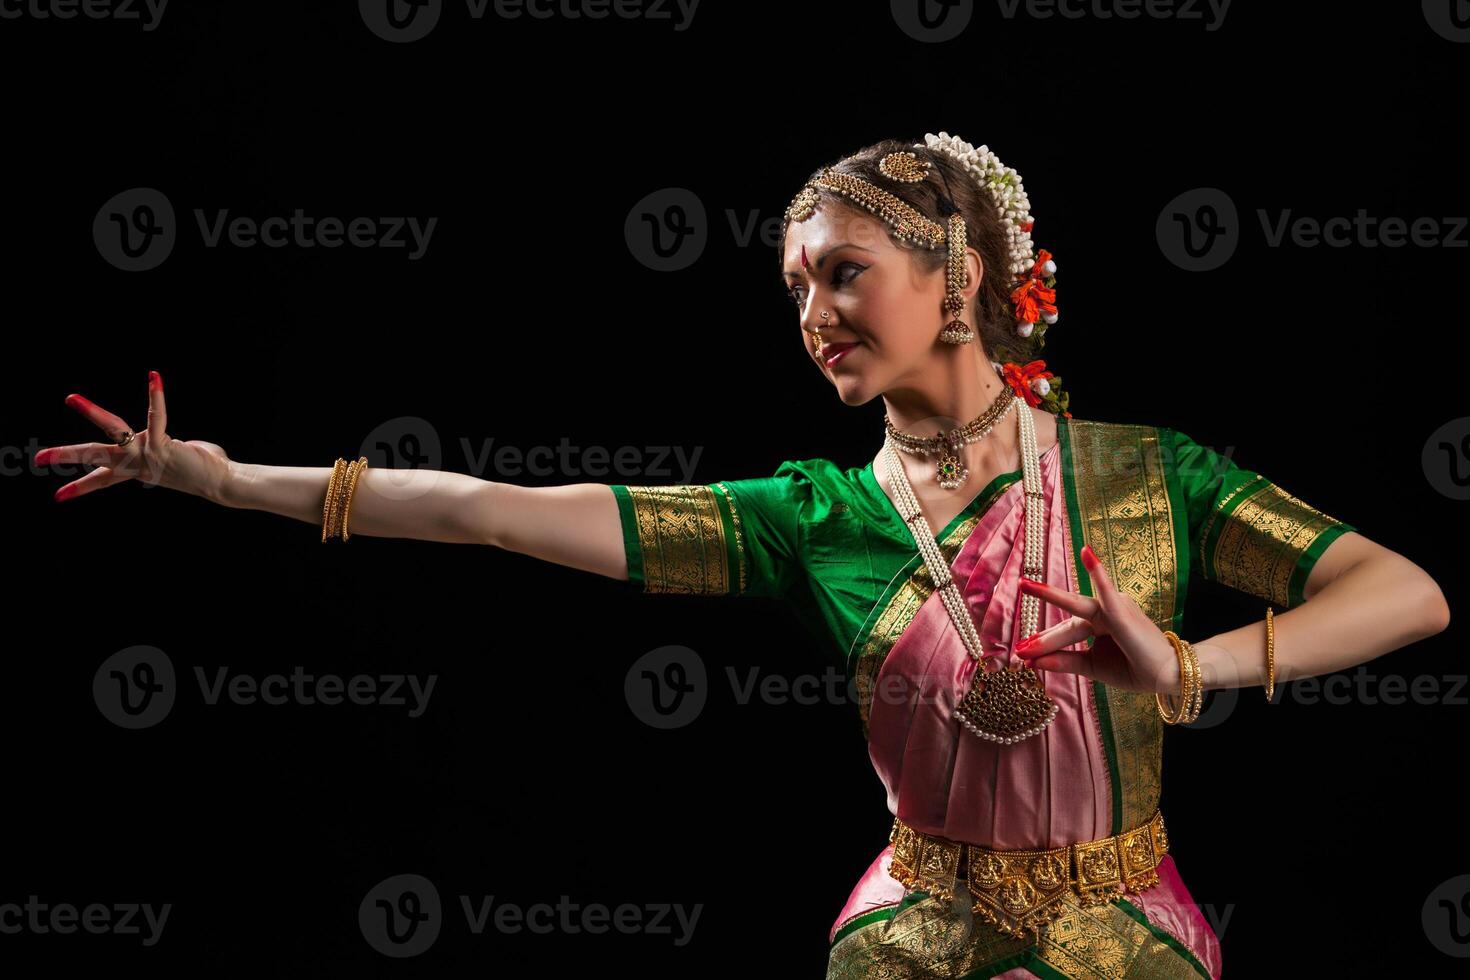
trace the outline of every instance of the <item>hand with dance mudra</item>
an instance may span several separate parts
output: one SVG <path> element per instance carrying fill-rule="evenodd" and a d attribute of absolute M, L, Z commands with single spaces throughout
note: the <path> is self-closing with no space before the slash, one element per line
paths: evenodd
<path fill-rule="evenodd" d="M 97 468 L 58 489 L 53 498 L 59 502 L 132 479 L 215 499 L 230 474 L 230 459 L 221 447 L 210 442 L 177 440 L 165 433 L 167 416 L 161 375 L 150 371 L 147 428 L 135 432 L 123 419 L 78 394 L 69 395 L 65 402 L 104 431 L 112 441 L 86 443 L 44 448 L 37 452 L 33 461 L 40 466 L 62 463 L 90 465 Z"/>
<path fill-rule="evenodd" d="M 1021 577 L 1020 590 L 1072 613 L 1072 618 L 1019 641 L 1013 651 L 1025 664 L 1038 669 L 1076 673 L 1117 688 L 1157 694 L 1178 694 L 1180 689 L 1179 662 L 1175 647 L 1132 596 L 1117 590 L 1102 563 L 1088 545 L 1082 548 L 1082 559 L 1094 585 L 1095 597 L 1059 589 Z M 1083 651 L 1061 651 L 1065 647 L 1084 641 L 1090 636 L 1096 637 L 1091 648 Z"/>

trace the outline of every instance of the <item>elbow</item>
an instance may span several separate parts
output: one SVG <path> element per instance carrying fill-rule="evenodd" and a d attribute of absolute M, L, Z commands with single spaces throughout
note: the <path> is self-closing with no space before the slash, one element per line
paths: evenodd
<path fill-rule="evenodd" d="M 1430 624 L 1432 631 L 1431 635 L 1437 634 L 1447 629 L 1450 621 L 1450 611 L 1446 600 L 1440 587 L 1431 581 L 1430 593 L 1427 604 L 1426 622 Z"/>

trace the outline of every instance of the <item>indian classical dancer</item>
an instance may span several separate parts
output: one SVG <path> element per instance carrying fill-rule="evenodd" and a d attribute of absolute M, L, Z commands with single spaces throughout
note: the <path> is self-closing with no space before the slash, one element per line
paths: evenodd
<path fill-rule="evenodd" d="M 918 142 L 884 140 L 814 172 L 786 209 L 779 248 L 782 280 L 797 308 L 802 349 L 846 406 L 884 399 L 884 441 L 870 463 L 845 469 L 826 459 L 784 460 L 770 477 L 673 486 L 581 484 L 533 488 L 441 471 L 369 469 L 365 457 L 320 468 L 237 463 L 213 443 L 169 437 L 162 379 L 150 374 L 147 428 L 138 430 L 77 394 L 67 399 L 114 441 L 45 448 L 36 463 L 85 463 L 97 467 L 57 491 L 59 501 L 133 478 L 322 526 L 322 539 L 360 535 L 485 544 L 629 582 L 629 592 L 779 597 L 844 655 L 871 761 L 886 792 L 893 830 L 831 923 L 828 978 L 1219 978 L 1221 945 L 1182 880 L 1159 807 L 1163 729 L 1197 718 L 1204 689 L 1259 686 L 1269 701 L 1276 682 L 1343 670 L 1446 629 L 1449 611 L 1439 586 L 1417 565 L 1170 426 L 1074 419 L 1060 381 L 1036 355 L 1057 315 L 1053 256 L 1032 246 L 1033 223 L 1020 176 L 989 151 L 942 132 Z M 1193 643 L 1179 637 L 1190 570 L 1265 601 L 1264 619 Z"/>

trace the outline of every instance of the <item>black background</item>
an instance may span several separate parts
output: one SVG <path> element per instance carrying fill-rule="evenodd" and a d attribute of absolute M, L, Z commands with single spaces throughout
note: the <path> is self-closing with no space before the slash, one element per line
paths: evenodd
<path fill-rule="evenodd" d="M 865 464 L 881 440 L 881 400 L 846 408 L 806 357 L 770 246 L 730 225 L 776 218 L 810 171 L 876 139 L 947 131 L 992 148 L 1024 177 L 1041 245 L 1057 256 L 1060 319 L 1043 356 L 1067 384 L 1076 418 L 1175 426 L 1425 567 L 1457 609 L 1465 506 L 1434 489 L 1421 458 L 1434 431 L 1465 413 L 1459 358 L 1466 232 L 1455 247 L 1268 247 L 1255 213 L 1451 219 L 1467 212 L 1456 112 L 1470 46 L 1440 37 L 1417 5 L 1237 4 L 1214 31 L 1202 20 L 1007 17 L 983 3 L 957 39 L 929 44 L 904 33 L 885 4 L 708 4 L 691 20 L 473 17 L 453 3 L 427 38 L 395 45 L 371 33 L 355 4 L 176 4 L 152 32 L 122 19 L 0 19 L 9 201 L 4 260 L 11 369 L 4 410 L 12 604 L 2 902 L 173 903 L 158 944 L 120 935 L 0 935 L 0 962 L 247 973 L 429 975 L 471 970 L 520 975 L 607 968 L 646 976 L 822 975 L 828 930 L 891 824 L 851 706 L 735 703 L 724 669 L 796 679 L 836 661 L 776 602 L 627 594 L 623 583 L 483 547 L 364 537 L 322 546 L 315 527 L 131 483 L 57 505 L 50 494 L 74 477 L 33 467 L 35 449 L 100 437 L 63 399 L 75 391 L 143 426 L 149 369 L 163 373 L 173 435 L 214 441 L 245 462 L 324 467 L 404 417 L 441 440 L 435 467 L 527 484 L 704 482 L 770 474 L 783 458 Z M 1166 736 L 1164 807 L 1183 880 L 1220 927 L 1228 974 L 1447 975 L 1457 964 L 1429 942 L 1420 915 L 1433 888 L 1470 868 L 1458 799 L 1466 704 L 1269 704 L 1248 688 L 1225 724 Z M 192 671 L 291 672 L 438 675 L 429 708 L 203 704 Z M 193 209 L 247 216 L 438 217 L 426 255 L 410 261 L 402 248 L 204 247 Z M 668 934 L 468 933 L 457 895 L 514 903 L 703 904 L 689 943 Z M 111 653 L 140 643 L 166 650 L 184 682 L 174 711 L 156 727 L 128 732 L 106 721 L 91 698 L 92 676 Z M 711 671 L 711 700 L 695 724 L 665 733 L 637 721 L 623 696 L 624 673 L 646 651 L 672 643 L 694 648 Z M 443 933 L 422 956 L 395 961 L 371 949 L 357 925 L 357 906 L 375 883 L 402 872 L 428 876 L 447 905 Z M 124 273 L 101 258 L 90 227 L 107 199 L 136 186 L 163 191 L 178 213 L 178 244 L 157 269 Z M 1212 272 L 1185 272 L 1162 254 L 1154 223 L 1172 197 L 1197 187 L 1221 188 L 1242 214 L 1239 251 Z M 461 445 L 556 446 L 698 450 L 694 472 L 477 472 Z M 703 203 L 704 252 L 681 271 L 655 271 L 634 257 L 624 223 L 641 198 L 677 186 Z M 1374 676 L 1464 678 L 1459 622 L 1445 633 L 1367 664 Z M 1263 617 L 1261 601 L 1195 580 L 1183 635 L 1200 639 Z"/>

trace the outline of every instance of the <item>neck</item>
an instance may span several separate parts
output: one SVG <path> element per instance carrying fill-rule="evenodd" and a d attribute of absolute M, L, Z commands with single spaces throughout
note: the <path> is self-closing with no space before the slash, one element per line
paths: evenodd
<path fill-rule="evenodd" d="M 895 427 L 902 433 L 923 438 L 965 424 L 987 410 L 1003 390 L 1011 391 L 990 365 L 989 355 L 978 344 L 953 351 L 956 356 L 941 357 L 918 378 L 901 383 L 883 393 L 886 413 Z M 963 454 L 972 468 L 990 461 L 1003 469 L 1013 469 L 1011 461 L 1018 458 L 1019 446 L 1016 411 L 1013 406 L 984 438 L 965 447 Z"/>

